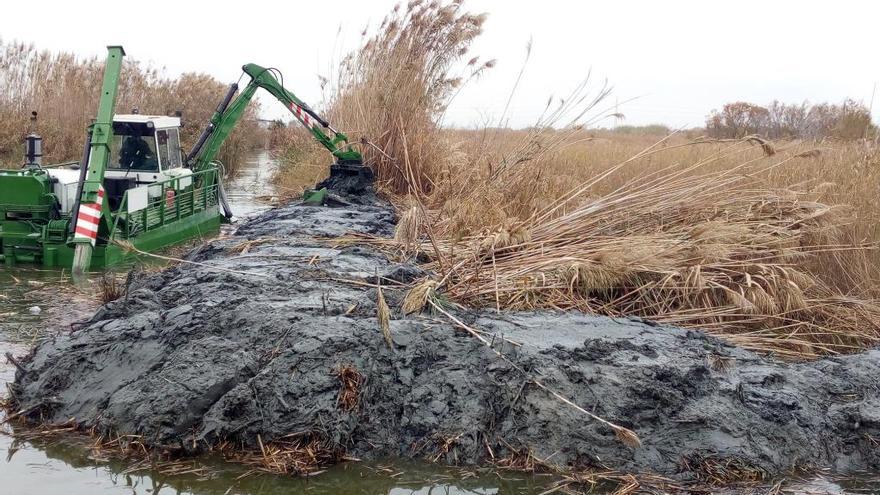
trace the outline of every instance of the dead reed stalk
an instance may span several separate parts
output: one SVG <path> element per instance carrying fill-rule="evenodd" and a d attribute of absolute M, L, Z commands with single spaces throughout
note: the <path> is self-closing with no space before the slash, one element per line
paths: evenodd
<path fill-rule="evenodd" d="M 120 282 L 115 273 L 111 272 L 106 272 L 101 278 L 99 282 L 99 295 L 101 302 L 105 304 L 125 296 L 126 288 L 125 284 Z"/>
<path fill-rule="evenodd" d="M 382 290 L 381 285 L 377 285 L 377 319 L 388 349 L 393 349 L 393 341 L 390 328 L 390 321 L 391 311 L 386 301 Z"/>
<path fill-rule="evenodd" d="M 257 439 L 260 450 L 242 450 L 226 444 L 220 449 L 227 460 L 247 465 L 261 472 L 282 475 L 307 475 L 312 474 L 322 467 L 338 462 L 342 457 L 337 451 L 329 447 L 318 435 L 308 434 L 295 434 L 286 436 L 271 442 L 263 442 L 262 438 L 258 435 Z"/>

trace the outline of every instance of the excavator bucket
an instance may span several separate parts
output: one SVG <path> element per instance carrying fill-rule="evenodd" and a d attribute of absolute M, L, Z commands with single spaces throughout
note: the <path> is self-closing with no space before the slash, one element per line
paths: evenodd
<path fill-rule="evenodd" d="M 371 196 L 375 195 L 374 184 L 374 175 L 372 169 L 360 162 L 350 161 L 346 163 L 335 163 L 331 165 L 329 177 L 316 185 L 314 190 L 308 190 L 303 193 L 303 203 L 311 205 L 327 205 L 334 202 L 328 194 L 330 190 L 337 195 L 350 198 L 354 196 Z"/>
<path fill-rule="evenodd" d="M 368 194 L 374 192 L 374 182 L 375 178 L 372 169 L 361 162 L 338 163 L 331 164 L 329 177 L 319 184 L 318 187 L 323 187 L 350 195 L 355 195 Z"/>

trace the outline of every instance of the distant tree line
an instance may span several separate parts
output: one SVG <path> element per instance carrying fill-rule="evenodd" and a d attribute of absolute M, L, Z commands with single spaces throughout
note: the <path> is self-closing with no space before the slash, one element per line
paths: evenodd
<path fill-rule="evenodd" d="M 803 138 L 816 139 L 825 138 L 848 139 L 858 139 L 875 135 L 878 128 L 872 123 L 870 111 L 864 104 L 847 98 L 842 104 L 810 104 L 806 102 L 798 104 L 789 104 L 773 101 L 769 106 L 762 106 L 746 102 L 727 103 L 721 110 L 712 110 L 706 121 L 706 131 L 710 136 L 718 138 L 741 138 L 748 135 L 757 134 L 771 139 L 788 138 Z"/>

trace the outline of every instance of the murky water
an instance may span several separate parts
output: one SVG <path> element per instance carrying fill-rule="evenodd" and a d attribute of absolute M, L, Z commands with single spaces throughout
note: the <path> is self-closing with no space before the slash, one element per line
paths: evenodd
<path fill-rule="evenodd" d="M 276 171 L 276 164 L 267 151 L 262 151 L 252 155 L 246 162 L 245 166 L 239 168 L 235 177 L 226 182 L 226 192 L 236 218 L 247 217 L 271 207 L 275 192 L 271 185 L 272 176 Z"/>

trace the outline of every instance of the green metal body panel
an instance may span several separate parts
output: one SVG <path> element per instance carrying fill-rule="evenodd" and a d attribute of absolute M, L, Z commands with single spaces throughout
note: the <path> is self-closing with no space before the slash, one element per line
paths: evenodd
<path fill-rule="evenodd" d="M 108 213 L 109 224 L 107 237 L 100 236 L 92 252 L 91 269 L 100 269 L 114 265 L 137 256 L 136 252 L 131 251 L 113 241 L 123 241 L 142 251 L 152 252 L 198 238 L 203 238 L 217 235 L 223 218 L 218 201 L 218 171 L 213 168 L 188 176 L 191 185 L 182 189 L 177 178 L 151 184 L 154 196 L 145 207 L 131 213 L 127 212 L 129 191 L 125 193 L 117 211 Z M 11 266 L 18 264 L 36 264 L 51 268 L 66 268 L 72 265 L 76 245 L 68 242 L 69 215 L 59 214 L 47 172 L 43 170 L 0 170 L 0 197 L 4 201 L 0 206 L 0 264 Z M 174 192 L 169 199 L 169 191 Z"/>
<path fill-rule="evenodd" d="M 222 218 L 218 206 L 210 210 L 187 217 L 178 222 L 161 227 L 129 241 L 136 248 L 142 251 L 152 252 L 184 243 L 191 240 L 212 237 L 218 233 Z M 34 244 L 35 250 L 19 248 L 13 249 L 7 254 L 0 255 L 8 267 L 21 263 L 38 264 L 46 268 L 63 268 L 70 267 L 74 256 L 74 246 L 60 243 Z M 103 269 L 137 257 L 137 253 L 113 244 L 96 245 L 93 251 L 91 269 Z M 7 259 L 8 254 L 11 258 Z"/>
<path fill-rule="evenodd" d="M 96 120 L 92 126 L 91 145 L 85 181 L 82 188 L 81 203 L 94 203 L 98 201 L 98 191 L 103 182 L 107 165 L 110 159 L 110 146 L 113 139 L 113 120 L 123 57 L 125 53 L 121 46 L 109 46 Z M 99 234 L 109 232 L 109 210 L 105 201 L 102 211 Z M 81 238 L 73 238 L 69 242 L 90 242 Z"/>
<path fill-rule="evenodd" d="M 10 211 L 24 212 L 29 210 L 37 218 L 47 218 L 52 206 L 56 202 L 49 186 L 50 179 L 45 171 L 39 170 L 5 170 L 1 172 L 6 177 L 5 182 L 6 186 L 0 195 L 0 214 Z"/>
<path fill-rule="evenodd" d="M 22 259 L 33 259 L 39 251 L 39 245 L 43 238 L 44 227 L 50 222 L 56 200 L 50 184 L 50 179 L 46 171 L 38 169 L 29 169 L 25 170 L 0 170 L 0 255 L 5 261 L 13 252 L 13 247 L 18 246 L 15 250 Z"/>
<path fill-rule="evenodd" d="M 62 202 L 55 194 L 54 180 L 48 171 L 52 166 L 14 170 L 0 170 L 0 265 L 10 266 L 20 263 L 37 264 L 47 267 L 73 267 L 73 271 L 104 268 L 136 256 L 137 252 L 126 248 L 128 244 L 142 251 L 150 252 L 198 238 L 216 235 L 223 219 L 219 203 L 219 170 L 211 163 L 206 163 L 201 169 L 188 176 L 180 176 L 125 191 L 115 211 L 111 210 L 110 201 L 102 201 L 100 223 L 94 248 L 90 239 L 70 236 L 73 211 L 62 211 Z M 80 204 L 97 203 L 99 190 L 104 181 L 113 139 L 113 117 L 123 53 L 122 47 L 110 46 L 108 52 L 96 121 L 91 127 L 91 141 L 87 169 L 79 198 Z M 140 194 L 129 209 L 129 196 L 137 190 Z M 76 256 L 79 250 L 85 250 L 88 256 Z"/>

